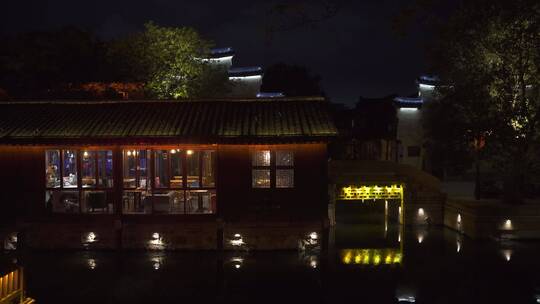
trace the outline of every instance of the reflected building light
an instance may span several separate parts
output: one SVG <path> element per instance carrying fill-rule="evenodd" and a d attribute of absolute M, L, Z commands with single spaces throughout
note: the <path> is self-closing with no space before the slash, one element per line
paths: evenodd
<path fill-rule="evenodd" d="M 163 263 L 163 257 L 153 257 L 150 259 L 152 264 L 152 268 L 155 270 L 159 270 L 161 267 Z"/>
<path fill-rule="evenodd" d="M 245 244 L 242 237 L 239 233 L 236 233 L 232 239 L 230 240 L 230 244 L 233 246 L 241 246 Z"/>
<path fill-rule="evenodd" d="M 414 296 L 399 296 L 397 297 L 398 303 L 415 303 L 416 301 Z"/>
<path fill-rule="evenodd" d="M 93 232 L 89 232 L 86 237 L 86 242 L 91 243 L 92 243 L 97 241 L 97 237 L 95 233 Z"/>
<path fill-rule="evenodd" d="M 97 264 L 95 259 L 88 259 L 87 262 L 88 267 L 90 270 L 94 270 L 96 268 Z"/>
<path fill-rule="evenodd" d="M 244 261 L 245 260 L 241 257 L 232 257 L 230 260 L 230 261 L 235 269 L 240 269 Z"/>
<path fill-rule="evenodd" d="M 419 208 L 418 211 L 418 216 L 422 217 L 425 216 L 425 212 L 423 208 Z"/>
<path fill-rule="evenodd" d="M 14 233 L 10 233 L 5 239 L 3 246 L 3 248 L 0 248 L 1 251 L 1 249 L 8 250 L 16 250 L 18 246 L 18 236 L 16 232 L 12 232 Z"/>
<path fill-rule="evenodd" d="M 456 252 L 459 253 L 461 249 L 461 243 L 458 239 L 456 242 Z"/>
<path fill-rule="evenodd" d="M 512 230 L 513 228 L 512 221 L 510 219 L 506 219 L 504 222 L 503 227 L 506 230 Z"/>
<path fill-rule="evenodd" d="M 390 248 L 386 248 L 382 249 L 347 249 L 341 250 L 341 260 L 343 264 L 366 265 L 375 265 L 373 266 L 383 265 L 400 264 L 402 259 L 402 255 L 400 249 Z"/>
<path fill-rule="evenodd" d="M 504 257 L 507 262 L 509 262 L 511 260 L 512 254 L 512 250 L 508 249 L 502 251 Z"/>
<path fill-rule="evenodd" d="M 462 218 L 461 219 L 461 214 L 458 213 L 457 218 L 457 223 L 460 224 L 461 224 Z"/>
<path fill-rule="evenodd" d="M 158 232 L 153 232 L 155 233 L 152 233 L 151 239 L 148 241 L 149 249 L 159 250 L 164 249 L 165 245 L 165 241 L 164 243 L 163 238 Z"/>
<path fill-rule="evenodd" d="M 310 238 L 313 240 L 317 240 L 318 238 L 318 234 L 316 232 L 312 232 L 311 234 L 310 232 Z"/>
<path fill-rule="evenodd" d="M 417 239 L 418 239 L 418 243 L 421 244 L 423 241 L 425 237 L 425 236 L 424 232 L 418 232 Z"/>

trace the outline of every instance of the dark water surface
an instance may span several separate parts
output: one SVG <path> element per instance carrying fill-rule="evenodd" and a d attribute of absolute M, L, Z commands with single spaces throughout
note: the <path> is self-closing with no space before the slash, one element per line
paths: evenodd
<path fill-rule="evenodd" d="M 232 303 L 398 303 L 398 299 L 405 303 L 414 301 L 418 303 L 539 303 L 540 287 L 540 242 L 503 243 L 491 241 L 476 242 L 444 228 L 411 229 L 401 232 L 399 226 L 384 227 L 369 225 L 341 225 L 336 228 L 334 241 L 326 253 L 270 252 L 227 252 L 223 254 L 212 252 L 34 252 L 15 257 L 24 266 L 27 283 L 27 293 L 39 303 L 205 303 L 209 302 Z"/>

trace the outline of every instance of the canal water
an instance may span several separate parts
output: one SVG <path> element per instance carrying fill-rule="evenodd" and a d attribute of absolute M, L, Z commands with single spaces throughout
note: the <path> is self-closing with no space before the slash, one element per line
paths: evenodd
<path fill-rule="evenodd" d="M 331 234 L 328 250 L 302 252 L 227 252 L 223 254 L 212 252 L 35 252 L 18 255 L 3 253 L 3 258 L 8 258 L 24 266 L 27 294 L 41 303 L 280 303 L 540 303 L 540 242 L 523 242 L 515 243 L 488 241 L 480 242 L 471 240 L 447 229 L 437 227 L 403 230 L 397 225 L 350 225 L 340 224 Z"/>

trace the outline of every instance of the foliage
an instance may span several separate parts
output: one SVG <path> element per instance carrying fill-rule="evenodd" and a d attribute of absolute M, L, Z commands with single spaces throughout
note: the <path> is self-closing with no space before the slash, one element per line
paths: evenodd
<path fill-rule="evenodd" d="M 283 63 L 277 63 L 267 68 L 264 73 L 261 91 L 266 92 L 281 92 L 288 96 L 320 96 L 325 94 L 320 84 L 320 77 L 312 74 L 308 68 L 302 66 L 290 65 Z"/>
<path fill-rule="evenodd" d="M 117 77 L 129 81 L 143 81 L 150 95 L 157 98 L 186 98 L 224 94 L 227 90 L 227 85 L 228 80 L 224 72 L 212 67 L 204 59 L 209 53 L 210 43 L 201 38 L 199 34 L 193 29 L 184 27 L 180 28 L 160 27 L 150 22 L 145 25 L 145 31 L 115 42 L 111 44 L 109 55 L 110 61 L 116 63 L 118 73 Z"/>
<path fill-rule="evenodd" d="M 521 201 L 522 186 L 539 171 L 539 156 L 540 126 L 539 122 L 540 104 L 539 98 L 540 76 L 540 2 L 528 0 L 504 1 L 475 0 L 464 3 L 441 30 L 438 42 L 433 53 L 434 67 L 440 74 L 447 85 L 440 88 L 439 93 L 443 96 L 436 111 L 449 110 L 456 121 L 448 121 L 447 128 L 456 128 L 461 131 L 448 134 L 448 144 L 455 140 L 462 143 L 464 135 L 469 142 L 485 141 L 484 155 L 496 166 L 505 178 L 506 200 Z"/>

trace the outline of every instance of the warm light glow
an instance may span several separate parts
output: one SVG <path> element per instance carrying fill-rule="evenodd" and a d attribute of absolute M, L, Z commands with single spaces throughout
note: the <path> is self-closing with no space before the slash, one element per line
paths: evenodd
<path fill-rule="evenodd" d="M 234 238 L 230 240 L 230 244 L 233 246 L 241 246 L 245 244 L 243 240 L 241 235 L 237 233 L 235 235 L 234 233 Z"/>
<path fill-rule="evenodd" d="M 384 265 L 397 264 L 401 263 L 402 257 L 400 249 L 388 248 L 385 249 L 347 249 L 341 250 L 341 260 L 343 264 L 368 265 Z"/>
<path fill-rule="evenodd" d="M 175 154 L 176 153 L 176 149 L 171 149 L 170 152 L 171 154 Z"/>
<path fill-rule="evenodd" d="M 461 219 L 462 221 L 461 216 L 459 213 L 457 216 L 457 223 L 460 224 L 461 224 Z"/>
<path fill-rule="evenodd" d="M 148 241 L 149 247 L 149 249 L 154 249 L 154 250 L 158 249 L 159 250 L 164 249 L 165 245 L 162 235 L 159 234 L 161 233 L 154 232 L 151 237 L 152 238 Z"/>
<path fill-rule="evenodd" d="M 311 234 L 310 232 L 310 238 L 313 240 L 317 240 L 318 238 L 318 234 L 316 232 L 312 232 Z"/>
<path fill-rule="evenodd" d="M 419 208 L 418 211 L 418 216 L 422 217 L 425 216 L 425 213 L 423 208 Z"/>
<path fill-rule="evenodd" d="M 83 157 L 87 158 L 89 155 L 90 154 L 86 151 L 83 152 Z"/>
<path fill-rule="evenodd" d="M 97 237 L 95 233 L 93 232 L 89 232 L 86 237 L 86 242 L 88 243 L 92 243 L 97 241 Z"/>
<path fill-rule="evenodd" d="M 233 265 L 233 267 L 237 269 L 241 268 L 242 265 L 244 260 L 242 257 L 232 257 L 231 260 L 230 260 Z"/>
<path fill-rule="evenodd" d="M 502 252 L 506 261 L 509 262 L 511 259 L 512 254 L 512 250 L 506 249 L 508 250 L 503 250 Z"/>
<path fill-rule="evenodd" d="M 192 150 L 188 150 L 186 151 L 187 155 L 191 155 L 195 152 Z"/>
<path fill-rule="evenodd" d="M 506 219 L 508 220 L 505 220 L 503 227 L 504 229 L 509 230 L 513 229 L 512 221 L 510 219 Z"/>
<path fill-rule="evenodd" d="M 401 185 L 393 185 L 390 187 L 383 187 L 376 185 L 372 186 L 362 185 L 361 186 L 355 185 L 352 185 L 341 188 L 338 199 L 343 200 L 371 200 L 382 199 L 386 200 L 391 199 L 401 199 L 402 197 L 403 189 Z"/>
<path fill-rule="evenodd" d="M 131 156 L 131 154 L 132 154 L 130 150 L 128 150 L 126 154 L 128 155 L 126 156 Z"/>
<path fill-rule="evenodd" d="M 95 259 L 88 259 L 87 262 L 88 268 L 92 270 L 96 268 L 97 264 Z"/>

